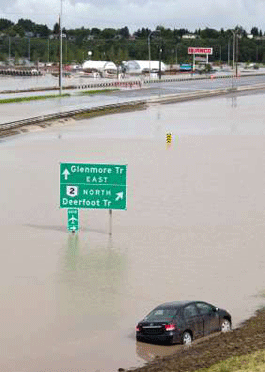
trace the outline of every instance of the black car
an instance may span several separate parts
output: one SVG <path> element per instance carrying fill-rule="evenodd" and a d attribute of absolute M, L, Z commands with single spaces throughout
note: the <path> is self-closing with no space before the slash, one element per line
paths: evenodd
<path fill-rule="evenodd" d="M 208 303 L 201 301 L 176 301 L 174 302 L 170 302 L 160 305 L 150 312 L 136 327 L 136 337 L 137 341 L 160 342 L 189 344 L 194 339 L 208 335 L 211 333 L 220 331 L 225 332 L 231 330 L 232 322 L 231 316 L 226 310 L 220 309 Z"/>

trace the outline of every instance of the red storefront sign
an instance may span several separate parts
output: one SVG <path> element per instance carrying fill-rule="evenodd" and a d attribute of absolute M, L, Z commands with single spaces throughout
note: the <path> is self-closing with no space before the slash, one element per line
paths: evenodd
<path fill-rule="evenodd" d="M 203 48 L 193 47 L 189 47 L 188 50 L 188 54 L 212 54 L 213 50 L 213 48 Z"/>

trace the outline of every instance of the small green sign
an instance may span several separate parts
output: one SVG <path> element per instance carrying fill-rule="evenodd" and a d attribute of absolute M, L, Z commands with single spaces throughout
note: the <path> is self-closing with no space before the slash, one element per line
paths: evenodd
<path fill-rule="evenodd" d="M 99 164 L 64 163 L 63 163 L 60 163 L 60 208 L 71 208 L 114 209 L 126 209 L 127 191 L 126 181 L 127 171 L 127 165 Z"/>
<path fill-rule="evenodd" d="M 71 208 L 72 209 L 68 209 L 68 222 L 67 227 L 68 231 L 78 231 L 79 229 L 79 211 L 80 210 Z"/>

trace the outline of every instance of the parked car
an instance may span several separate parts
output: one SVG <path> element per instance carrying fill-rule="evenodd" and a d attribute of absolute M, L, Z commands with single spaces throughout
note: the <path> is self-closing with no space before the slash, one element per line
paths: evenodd
<path fill-rule="evenodd" d="M 232 321 L 231 316 L 226 310 L 220 309 L 213 305 L 202 301 L 176 301 L 162 304 L 157 307 L 148 314 L 136 327 L 136 337 L 137 341 L 141 341 L 160 342 L 190 344 L 194 339 L 208 335 L 214 332 L 220 331 L 225 332 L 231 330 L 232 326 Z"/>

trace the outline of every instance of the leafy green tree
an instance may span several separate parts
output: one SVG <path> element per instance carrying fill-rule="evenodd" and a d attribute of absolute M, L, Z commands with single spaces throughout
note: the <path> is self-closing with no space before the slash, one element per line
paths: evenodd
<path fill-rule="evenodd" d="M 23 28 L 25 30 L 23 31 L 29 32 L 33 32 L 34 34 L 35 30 L 35 22 L 34 24 L 31 20 L 27 19 L 22 19 L 21 17 L 17 23 L 17 25 Z"/>
<path fill-rule="evenodd" d="M 9 20 L 2 18 L 0 20 L 0 31 L 6 30 L 7 29 L 13 26 L 15 24 Z"/>
<path fill-rule="evenodd" d="M 207 39 L 218 39 L 220 35 L 218 31 L 214 29 L 208 28 L 207 28 L 203 30 L 202 29 L 200 34 L 201 38 L 205 39 L 209 38 Z"/>
<path fill-rule="evenodd" d="M 116 36 L 116 32 L 117 33 L 115 29 L 109 28 L 105 28 L 101 33 L 101 37 L 105 39 L 112 39 Z"/>
<path fill-rule="evenodd" d="M 122 36 L 123 38 L 128 39 L 130 35 L 129 30 L 127 26 L 124 27 L 118 30 L 118 34 Z"/>
<path fill-rule="evenodd" d="M 252 26 L 251 33 L 253 36 L 258 36 L 259 34 L 258 28 L 257 27 L 253 27 Z"/>
<path fill-rule="evenodd" d="M 11 37 L 15 37 L 16 36 L 16 32 L 13 27 L 12 25 L 11 27 L 10 27 L 6 30 L 5 30 L 7 34 Z"/>
<path fill-rule="evenodd" d="M 18 34 L 20 37 L 24 37 L 25 36 L 25 32 L 23 28 L 22 26 L 21 28 L 21 26 L 17 24 L 13 26 L 13 29 L 17 35 Z"/>
<path fill-rule="evenodd" d="M 98 37 L 102 34 L 101 33 L 100 29 L 96 28 L 92 28 L 91 31 L 91 35 L 93 35 L 94 37 Z"/>
<path fill-rule="evenodd" d="M 42 37 L 47 38 L 50 34 L 51 32 L 48 27 L 47 25 L 36 25 L 35 30 L 36 34 L 39 34 L 41 38 Z"/>
<path fill-rule="evenodd" d="M 59 34 L 60 32 L 60 27 L 58 22 L 56 23 L 55 24 L 53 28 L 53 33 L 55 34 Z"/>
<path fill-rule="evenodd" d="M 150 29 L 146 28 L 141 28 L 143 29 L 138 29 L 135 33 L 134 31 L 134 36 L 136 36 L 138 38 L 147 38 L 149 35 L 151 31 Z"/>

